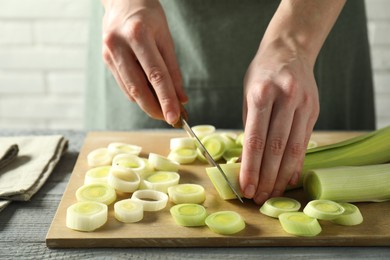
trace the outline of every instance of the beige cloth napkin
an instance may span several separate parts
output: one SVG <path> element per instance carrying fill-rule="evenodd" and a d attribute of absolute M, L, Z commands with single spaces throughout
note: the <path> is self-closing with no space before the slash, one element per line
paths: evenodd
<path fill-rule="evenodd" d="M 62 135 L 50 135 L 47 136 L 0 137 L 0 145 L 6 147 L 15 144 L 19 147 L 19 153 L 17 157 L 7 165 L 0 169 L 0 211 L 11 201 L 16 200 L 27 201 L 38 191 L 45 182 L 60 159 L 61 155 L 66 151 L 68 142 Z"/>
<path fill-rule="evenodd" d="M 18 153 L 19 149 L 17 144 L 13 143 L 4 143 L 4 144 L 0 142 L 0 169 L 4 168 L 4 167 L 15 159 Z"/>

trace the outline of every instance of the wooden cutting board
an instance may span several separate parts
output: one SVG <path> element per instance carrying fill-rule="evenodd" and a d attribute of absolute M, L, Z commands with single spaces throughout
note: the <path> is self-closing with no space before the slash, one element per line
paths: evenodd
<path fill-rule="evenodd" d="M 111 142 L 123 142 L 143 146 L 141 157 L 147 157 L 150 152 L 167 155 L 169 151 L 169 141 L 171 137 L 187 136 L 183 131 L 170 130 L 168 131 L 121 132 L 92 132 L 87 135 L 84 143 L 64 194 L 46 237 L 47 247 L 193 247 L 202 246 L 206 247 L 287 246 L 390 246 L 390 202 L 374 203 L 356 203 L 363 215 L 365 221 L 360 225 L 349 227 L 336 225 L 326 221 L 320 221 L 323 230 L 319 236 L 309 238 L 292 236 L 283 231 L 278 220 L 267 217 L 259 213 L 259 206 L 247 199 L 243 205 L 238 200 L 222 201 L 205 173 L 206 164 L 181 165 L 179 171 L 181 176 L 180 183 L 196 183 L 204 186 L 207 193 L 204 205 L 209 213 L 224 210 L 232 210 L 241 214 L 246 221 L 246 229 L 234 235 L 226 236 L 217 234 L 205 227 L 190 228 L 177 226 L 168 211 L 173 204 L 169 203 L 164 210 L 156 212 L 146 212 L 143 220 L 137 223 L 125 224 L 115 220 L 113 212 L 113 205 L 109 205 L 109 213 L 108 222 L 101 228 L 93 232 L 80 232 L 69 229 L 65 226 L 66 212 L 67 207 L 76 202 L 75 192 L 83 184 L 85 172 L 89 169 L 86 159 L 88 153 L 96 148 L 105 147 Z M 312 138 L 320 145 L 337 142 L 361 134 L 356 132 L 322 132 L 313 134 Z M 307 201 L 301 188 L 293 191 L 289 191 L 285 195 L 299 200 L 305 206 Z M 131 194 L 128 194 L 119 198 L 127 198 Z"/>

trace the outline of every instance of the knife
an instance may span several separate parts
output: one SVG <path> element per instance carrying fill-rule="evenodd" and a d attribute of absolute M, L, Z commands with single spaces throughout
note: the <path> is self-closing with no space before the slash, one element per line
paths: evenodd
<path fill-rule="evenodd" d="M 217 168 L 223 177 L 226 181 L 228 185 L 238 199 L 243 203 L 242 199 L 231 183 L 222 169 L 219 164 L 217 164 L 200 140 L 198 137 L 191 128 L 182 115 L 180 119 L 181 124 L 183 129 L 186 131 L 189 136 L 195 139 L 197 147 L 202 153 L 209 163 Z"/>

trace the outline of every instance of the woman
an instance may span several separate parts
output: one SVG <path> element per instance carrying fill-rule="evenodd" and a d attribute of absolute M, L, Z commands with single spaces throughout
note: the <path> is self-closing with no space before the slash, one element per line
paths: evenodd
<path fill-rule="evenodd" d="M 364 1 L 347 1 L 342 0 L 322 1 L 294 0 L 272 1 L 247 0 L 243 1 L 155 0 L 108 0 L 102 2 L 105 9 L 102 32 L 103 38 L 102 50 L 92 49 L 91 62 L 87 95 L 87 124 L 89 128 L 122 130 L 126 129 L 166 127 L 179 119 L 180 103 L 186 103 L 190 124 L 212 124 L 219 128 L 245 128 L 245 137 L 240 178 L 240 184 L 244 195 L 260 204 L 271 196 L 281 196 L 287 184 L 295 184 L 299 178 L 306 145 L 313 129 L 374 129 L 375 123 L 372 82 L 365 16 Z M 100 33 L 95 31 L 92 43 L 97 44 L 101 42 Z M 108 69 L 108 73 L 101 61 L 101 52 Z M 117 84 L 120 88 L 111 87 Z"/>

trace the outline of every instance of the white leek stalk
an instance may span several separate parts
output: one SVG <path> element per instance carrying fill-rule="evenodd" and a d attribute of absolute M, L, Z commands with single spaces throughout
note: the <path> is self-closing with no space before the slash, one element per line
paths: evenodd
<path fill-rule="evenodd" d="M 245 223 L 241 215 L 236 212 L 232 211 L 221 211 L 213 213 L 206 218 L 205 222 L 208 227 L 214 232 L 219 234 L 228 235 L 234 234 L 239 232 L 243 230 L 245 227 Z"/>
<path fill-rule="evenodd" d="M 113 158 L 112 163 L 113 166 L 119 166 L 124 168 L 128 168 L 135 172 L 142 175 L 146 168 L 146 165 L 145 160 L 135 155 L 129 154 L 118 154 Z"/>
<path fill-rule="evenodd" d="M 115 189 L 111 187 L 106 184 L 100 183 L 92 183 L 94 184 L 90 184 L 84 185 L 77 189 L 76 194 L 77 201 L 94 201 L 109 205 L 116 200 L 116 194 Z"/>
<path fill-rule="evenodd" d="M 263 214 L 274 218 L 278 218 L 279 215 L 286 212 L 295 212 L 299 210 L 301 206 L 301 204 L 296 200 L 291 198 L 283 197 L 275 197 L 269 199 L 260 207 L 259 211 Z"/>
<path fill-rule="evenodd" d="M 180 178 L 179 174 L 175 172 L 163 171 L 158 171 L 146 178 L 143 182 L 144 187 L 147 189 L 160 191 L 166 193 L 168 192 L 168 188 L 179 183 Z"/>
<path fill-rule="evenodd" d="M 150 153 L 148 159 L 148 161 L 156 170 L 161 171 L 168 171 L 177 172 L 179 168 L 179 163 L 178 163 L 167 158 L 161 155 L 153 153 Z"/>
<path fill-rule="evenodd" d="M 202 143 L 209 153 L 214 160 L 217 161 L 222 158 L 223 153 L 224 155 L 225 149 L 225 143 L 221 136 L 217 134 L 212 134 L 214 135 L 209 135 L 205 136 L 201 139 L 200 139 Z M 202 152 L 198 149 L 198 158 L 202 161 L 207 162 L 206 158 L 204 157 Z"/>
<path fill-rule="evenodd" d="M 116 190 L 121 192 L 130 193 L 131 193 L 138 189 L 138 188 L 140 184 L 140 179 L 139 175 L 130 169 L 116 166 L 112 166 L 110 170 L 108 178 L 108 184 Z"/>
<path fill-rule="evenodd" d="M 143 205 L 144 211 L 158 211 L 163 209 L 166 207 L 168 200 L 168 195 L 162 192 L 153 190 L 137 190 L 132 194 L 131 199 L 134 200 L 141 202 Z"/>
<path fill-rule="evenodd" d="M 174 150 L 173 150 L 169 153 L 168 158 L 169 159 L 176 162 L 180 164 L 187 164 L 192 163 L 196 160 L 197 156 L 197 151 L 196 149 L 186 148 L 182 148 Z"/>
<path fill-rule="evenodd" d="M 99 183 L 106 183 L 107 185 L 107 180 L 111 166 L 100 166 L 88 170 L 85 175 L 84 182 L 84 184 Z"/>
<path fill-rule="evenodd" d="M 327 200 L 313 200 L 308 203 L 305 207 L 303 211 L 306 215 L 317 219 L 324 220 L 330 220 L 334 219 L 342 214 L 345 210 L 341 205 L 335 202 Z"/>
<path fill-rule="evenodd" d="M 107 148 L 98 148 L 88 153 L 87 158 L 88 165 L 92 167 L 104 166 L 111 165 L 112 161 L 112 156 Z"/>
<path fill-rule="evenodd" d="M 175 138 L 171 138 L 170 141 L 170 150 L 175 150 L 185 148 L 192 149 L 196 149 L 196 146 L 195 141 L 193 138 L 189 137 L 179 137 Z"/>
<path fill-rule="evenodd" d="M 363 217 L 358 207 L 354 205 L 349 203 L 345 203 L 341 202 L 342 203 L 339 203 L 345 210 L 341 215 L 330 221 L 333 223 L 346 226 L 351 226 L 361 224 L 363 221 Z"/>
<path fill-rule="evenodd" d="M 168 188 L 168 193 L 170 200 L 176 204 L 190 203 L 195 204 L 200 204 L 204 202 L 206 198 L 205 190 L 202 185 L 195 184 L 191 184 L 188 183 L 184 184 L 179 184 L 172 186 Z"/>
<path fill-rule="evenodd" d="M 317 219 L 312 217 L 308 216 L 302 212 L 287 212 L 279 215 L 279 220 L 283 228 L 287 233 L 298 236 L 309 236 L 309 237 L 318 235 L 322 230 L 322 229 Z"/>
<path fill-rule="evenodd" d="M 207 215 L 206 209 L 202 206 L 198 204 L 193 204 L 188 203 L 184 204 L 179 204 L 172 207 L 171 206 L 170 212 L 175 221 L 178 225 L 185 226 L 193 227 L 196 226 L 204 226 Z"/>
<path fill-rule="evenodd" d="M 236 196 L 230 187 L 217 168 L 218 167 L 206 167 L 206 172 L 211 181 L 216 189 L 218 193 L 223 200 L 236 199 Z M 224 172 L 230 182 L 235 189 L 239 194 L 242 197 L 240 190 L 239 181 L 240 163 L 230 163 L 228 164 L 220 164 L 220 166 Z"/>
<path fill-rule="evenodd" d="M 304 181 L 304 190 L 311 199 L 325 199 L 340 202 L 351 202 L 374 201 L 383 201 L 390 200 L 390 164 L 380 164 L 378 165 L 356 166 L 337 167 L 322 169 L 317 169 L 309 171 L 306 175 Z"/>
<path fill-rule="evenodd" d="M 191 128 L 196 135 L 197 135 L 199 139 L 201 139 L 206 136 L 214 133 L 216 129 L 215 126 L 211 125 L 198 125 L 191 127 Z"/>
<path fill-rule="evenodd" d="M 66 226 L 71 229 L 81 231 L 93 231 L 104 225 L 107 221 L 108 209 L 107 205 L 98 202 L 90 201 L 84 201 L 82 202 L 78 202 L 72 205 L 67 208 L 66 221 Z"/>
<path fill-rule="evenodd" d="M 112 155 L 113 156 L 120 154 L 130 154 L 138 156 L 141 152 L 142 151 L 142 147 L 136 145 L 119 142 L 112 142 L 114 143 L 110 143 L 107 148 Z"/>
<path fill-rule="evenodd" d="M 117 202 L 114 204 L 114 208 L 115 218 L 119 221 L 126 223 L 132 223 L 137 222 L 143 219 L 144 214 L 143 205 L 141 202 L 130 199 L 124 199 L 126 200 L 121 200 Z"/>

